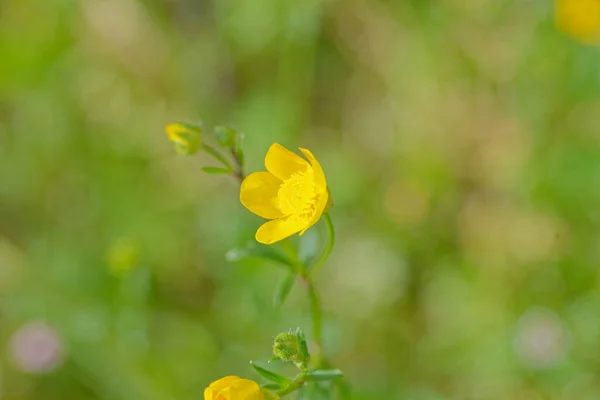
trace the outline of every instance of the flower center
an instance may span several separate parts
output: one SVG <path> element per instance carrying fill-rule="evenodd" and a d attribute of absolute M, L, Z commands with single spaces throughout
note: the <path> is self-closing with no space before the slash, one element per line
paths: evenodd
<path fill-rule="evenodd" d="M 279 209 L 286 215 L 293 215 L 299 218 L 309 220 L 314 215 L 317 197 L 317 189 L 314 180 L 312 170 L 305 172 L 299 172 L 295 173 L 281 184 L 278 193 Z"/>

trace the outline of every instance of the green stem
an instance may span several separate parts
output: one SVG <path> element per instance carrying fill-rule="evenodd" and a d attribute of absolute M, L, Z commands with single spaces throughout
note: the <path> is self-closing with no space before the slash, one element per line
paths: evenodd
<path fill-rule="evenodd" d="M 335 244 L 335 233 L 332 221 L 330 216 L 327 212 L 323 215 L 325 220 L 328 232 L 328 241 L 327 246 L 317 261 L 313 263 L 313 264 L 310 270 L 310 276 L 314 277 L 318 271 L 323 265 L 326 261 L 331 253 Z"/>
<path fill-rule="evenodd" d="M 321 303 L 315 290 L 314 283 L 310 277 L 306 277 L 306 281 L 308 289 L 310 307 L 310 311 L 312 327 L 312 334 L 313 340 L 317 348 L 315 353 L 315 357 L 317 365 L 320 365 L 322 360 L 322 350 L 323 346 L 322 339 L 322 312 Z"/>
<path fill-rule="evenodd" d="M 276 392 L 280 397 L 282 397 L 291 393 L 301 388 L 304 384 L 304 376 L 300 379 L 296 380 L 289 385 L 282 389 Z"/>
<path fill-rule="evenodd" d="M 226 168 L 232 171 L 236 171 L 235 170 L 232 164 L 217 150 L 213 147 L 207 144 L 202 143 L 204 144 L 201 145 L 201 149 L 205 151 L 221 162 Z"/>
<path fill-rule="evenodd" d="M 245 175 L 243 169 L 243 161 L 241 158 L 239 150 L 238 152 L 235 148 L 231 151 L 234 160 L 235 166 L 235 170 L 234 174 L 236 178 L 238 178 L 241 182 L 245 179 Z"/>

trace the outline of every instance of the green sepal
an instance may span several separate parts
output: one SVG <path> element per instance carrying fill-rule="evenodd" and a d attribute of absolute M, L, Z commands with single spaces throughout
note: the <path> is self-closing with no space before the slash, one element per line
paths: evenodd
<path fill-rule="evenodd" d="M 344 373 L 338 369 L 331 369 L 327 370 L 322 369 L 318 370 L 309 371 L 306 375 L 306 381 L 327 381 L 342 378 Z"/>
<path fill-rule="evenodd" d="M 230 169 L 218 167 L 203 167 L 202 169 L 205 173 L 212 174 L 228 174 L 232 172 Z"/>
<path fill-rule="evenodd" d="M 274 293 L 273 302 L 273 306 L 276 308 L 280 307 L 285 301 L 290 293 L 296 278 L 296 274 L 291 270 L 280 282 L 276 288 Z"/>
<path fill-rule="evenodd" d="M 285 255 L 271 247 L 263 246 L 259 246 L 252 242 L 247 245 L 248 246 L 230 249 L 225 256 L 226 260 L 230 262 L 236 262 L 248 258 L 260 258 L 270 260 L 293 269 L 295 264 Z"/>
<path fill-rule="evenodd" d="M 309 353 L 307 344 L 304 333 L 300 327 L 299 326 L 296 330 L 296 335 L 298 338 L 299 349 L 299 353 L 300 359 L 307 363 L 310 358 L 310 354 Z"/>
<path fill-rule="evenodd" d="M 277 383 L 281 386 L 286 386 L 290 384 L 291 380 L 282 375 L 276 373 L 263 368 L 257 365 L 251 361 L 250 363 L 257 372 L 263 377 L 269 380 Z"/>

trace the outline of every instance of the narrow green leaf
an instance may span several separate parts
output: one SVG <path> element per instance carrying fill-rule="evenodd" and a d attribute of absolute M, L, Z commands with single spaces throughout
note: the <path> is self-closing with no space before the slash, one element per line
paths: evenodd
<path fill-rule="evenodd" d="M 307 381 L 324 381 L 336 379 L 343 377 L 343 372 L 338 369 L 333 369 L 329 370 L 319 370 L 309 371 L 306 376 Z"/>
<path fill-rule="evenodd" d="M 277 383 L 268 383 L 260 385 L 261 387 L 262 388 L 274 390 L 278 390 L 282 388 L 282 385 L 281 385 Z"/>
<path fill-rule="evenodd" d="M 210 174 L 227 174 L 232 173 L 232 171 L 226 168 L 216 167 L 203 167 L 202 170 L 207 173 Z"/>
<path fill-rule="evenodd" d="M 274 293 L 273 302 L 274 307 L 277 308 L 283 305 L 289 294 L 292 288 L 295 281 L 296 275 L 293 271 L 290 271 L 281 281 L 276 288 Z"/>
<path fill-rule="evenodd" d="M 292 382 L 284 376 L 271 371 L 265 369 L 257 365 L 252 361 L 250 362 L 253 367 L 260 375 L 269 380 L 277 383 L 281 386 L 287 386 Z"/>
<path fill-rule="evenodd" d="M 259 246 L 255 244 L 250 244 L 245 247 L 239 248 L 234 248 L 228 251 L 225 256 L 228 262 L 236 262 L 248 258 L 260 258 L 270 260 L 282 265 L 292 268 L 295 267 L 293 263 L 287 256 L 272 248 L 265 246 Z"/>

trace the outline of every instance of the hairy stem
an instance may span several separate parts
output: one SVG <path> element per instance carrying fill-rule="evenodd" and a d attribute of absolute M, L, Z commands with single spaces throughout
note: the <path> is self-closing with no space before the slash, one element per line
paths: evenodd
<path fill-rule="evenodd" d="M 304 377 L 301 378 L 296 380 L 284 388 L 276 392 L 280 397 L 282 397 L 291 393 L 301 388 L 304 384 Z"/>

